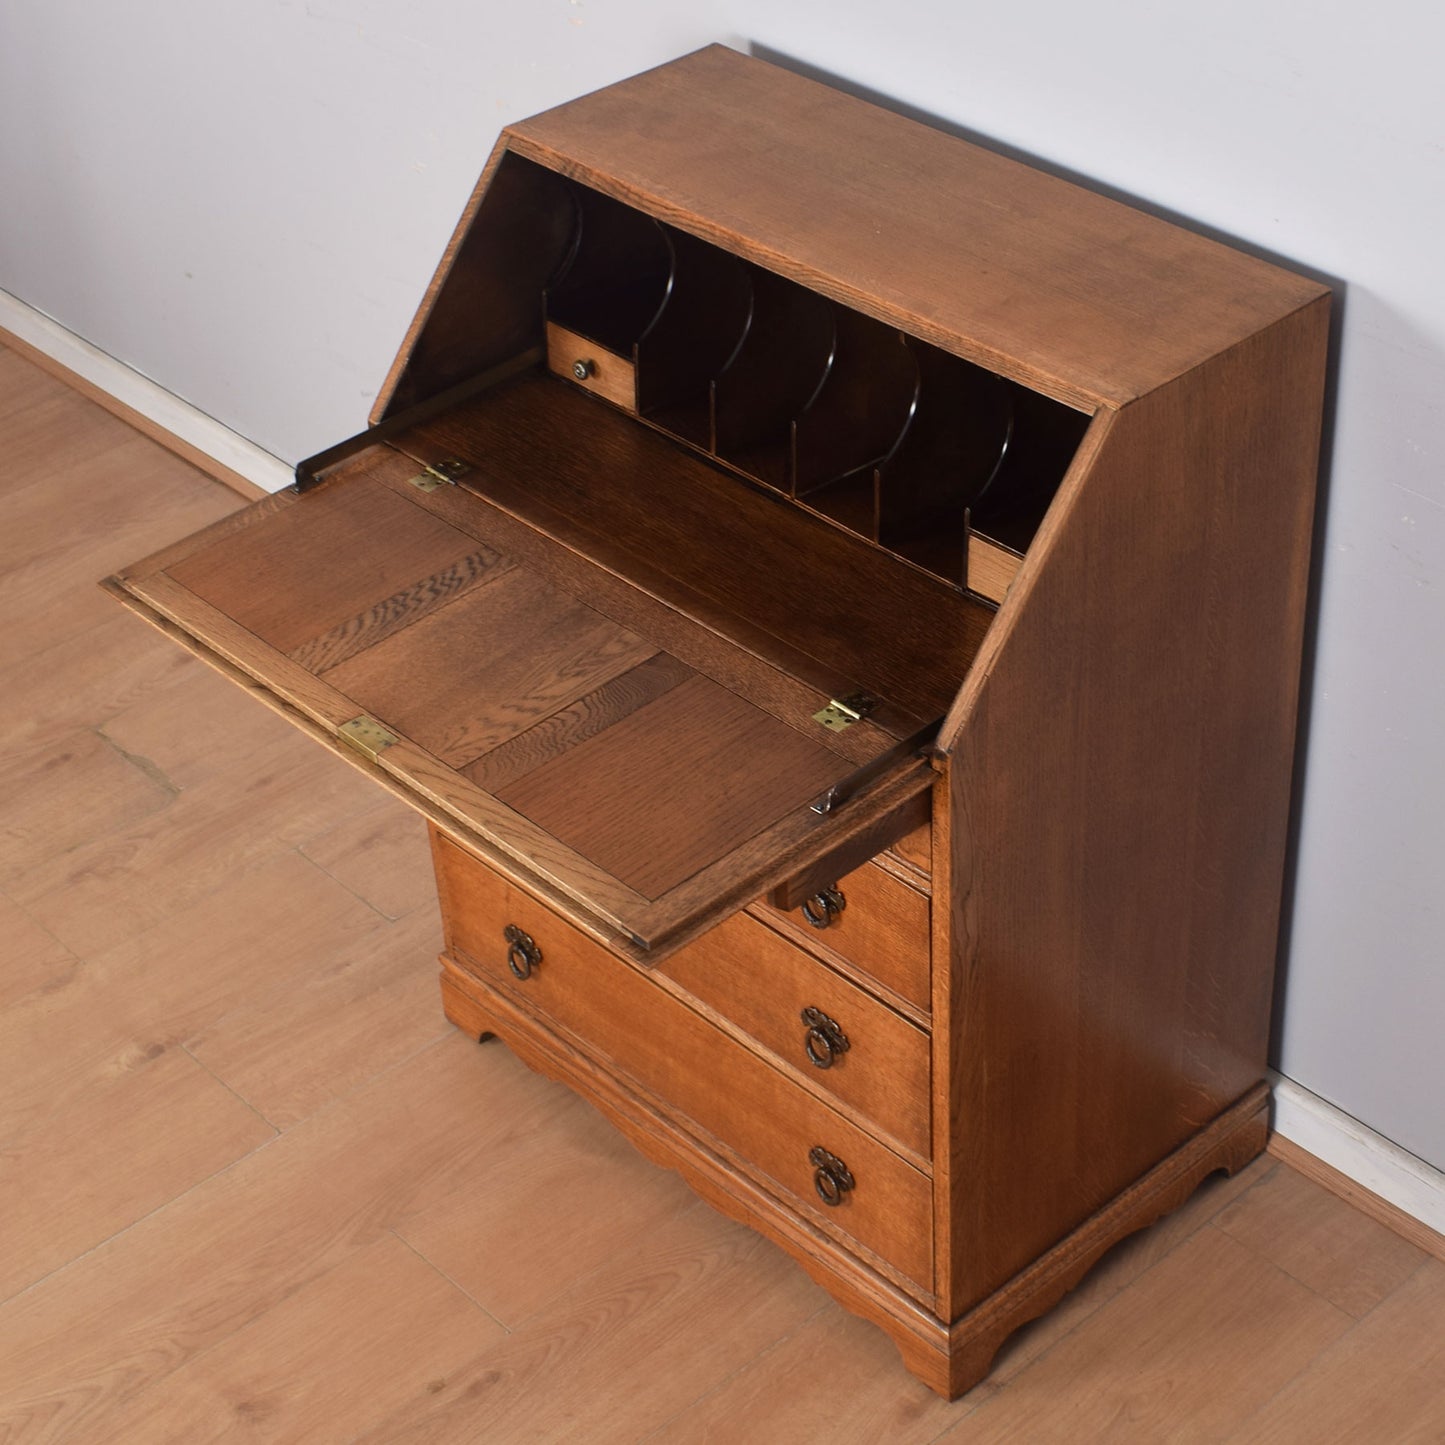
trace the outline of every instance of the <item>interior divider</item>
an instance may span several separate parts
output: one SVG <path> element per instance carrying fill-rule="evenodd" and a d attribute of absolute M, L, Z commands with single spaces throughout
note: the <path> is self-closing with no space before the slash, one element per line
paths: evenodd
<path fill-rule="evenodd" d="M 971 506 L 992 480 L 1011 444 L 1014 428 L 1012 389 L 1006 381 L 967 361 L 918 342 L 916 349 L 921 377 L 919 399 L 910 426 L 895 453 L 881 469 L 879 543 L 959 585 L 963 585 L 967 544 L 966 517 Z"/>
<path fill-rule="evenodd" d="M 543 300 L 546 318 L 633 363 L 637 413 L 662 432 L 959 588 L 967 588 L 971 537 L 1022 556 L 1084 434 L 1089 417 L 586 187 L 569 185 L 575 221 L 569 258 Z"/>
<path fill-rule="evenodd" d="M 747 338 L 753 321 L 754 291 L 751 269 L 740 258 L 685 233 L 668 229 L 674 271 L 665 304 L 636 344 L 637 410 L 657 425 L 704 449 L 713 449 L 710 393 L 713 380 L 729 368 Z"/>
<path fill-rule="evenodd" d="M 576 221 L 572 251 L 566 267 L 544 296 L 546 318 L 585 337 L 617 355 L 631 359 L 636 344 L 662 312 L 672 285 L 674 262 L 672 243 L 661 224 L 644 214 L 587 188 L 573 187 Z"/>
<path fill-rule="evenodd" d="M 753 322 L 732 364 L 715 379 L 713 394 L 715 449 L 720 458 L 779 490 L 789 491 L 788 467 L 793 421 L 805 411 L 822 388 L 833 365 L 837 341 L 837 310 L 826 298 L 773 273 L 753 267 Z"/>

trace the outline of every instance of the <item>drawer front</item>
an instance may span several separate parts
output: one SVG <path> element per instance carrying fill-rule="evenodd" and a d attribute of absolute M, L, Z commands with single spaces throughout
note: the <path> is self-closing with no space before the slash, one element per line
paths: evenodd
<path fill-rule="evenodd" d="M 612 955 L 445 839 L 437 839 L 436 860 L 449 952 L 484 981 L 574 1036 L 584 1052 L 638 1084 L 722 1142 L 789 1197 L 800 1214 L 870 1251 L 902 1277 L 928 1292 L 932 1287 L 931 1192 L 928 1177 L 653 982 L 642 970 Z M 811 1157 L 816 1149 L 841 1162 L 853 1179 L 835 1206 L 824 1205 L 816 1176 L 832 1167 Z M 505 938 L 509 926 L 526 935 L 525 942 Z M 820 1187 L 836 1194 L 826 1177 Z"/>
<path fill-rule="evenodd" d="M 841 910 L 812 905 L 813 924 L 801 907 L 785 911 L 763 902 L 758 909 L 760 915 L 782 925 L 796 937 L 837 952 L 875 980 L 925 1012 L 930 1009 L 930 899 L 871 862 L 842 877 L 836 886 L 845 903 Z"/>
<path fill-rule="evenodd" d="M 932 824 L 926 823 L 910 831 L 892 845 L 891 851 L 904 861 L 926 874 L 932 874 Z"/>
<path fill-rule="evenodd" d="M 786 1063 L 866 1117 L 872 1125 L 918 1155 L 929 1155 L 929 1040 L 927 1034 L 764 924 L 747 915 L 736 915 L 669 957 L 657 968 Z"/>
<path fill-rule="evenodd" d="M 554 373 L 632 413 L 636 411 L 635 369 L 633 364 L 589 339 L 549 321 L 546 326 L 547 366 Z"/>

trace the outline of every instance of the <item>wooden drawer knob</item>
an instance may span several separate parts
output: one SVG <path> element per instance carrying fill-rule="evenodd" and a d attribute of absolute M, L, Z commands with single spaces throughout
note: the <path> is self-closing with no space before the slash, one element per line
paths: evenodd
<path fill-rule="evenodd" d="M 504 930 L 504 938 L 508 944 L 507 963 L 512 974 L 519 980 L 525 981 L 542 961 L 542 951 L 530 935 L 514 924 L 508 924 Z"/>
<path fill-rule="evenodd" d="M 834 885 L 824 889 L 806 899 L 801 906 L 801 910 L 808 923 L 819 929 L 826 929 L 831 925 L 846 907 L 846 899 L 843 893 Z"/>
<path fill-rule="evenodd" d="M 818 1068 L 827 1069 L 832 1067 L 838 1055 L 850 1049 L 849 1039 L 837 1022 L 815 1007 L 809 1006 L 802 1010 L 801 1019 L 805 1026 L 804 1048 L 808 1058 Z"/>
<path fill-rule="evenodd" d="M 809 1152 L 809 1162 L 815 1166 L 814 1179 L 815 1189 L 825 1205 L 836 1207 L 842 1203 L 845 1197 L 855 1186 L 855 1180 L 847 1166 L 838 1158 L 820 1146 L 814 1146 Z"/>

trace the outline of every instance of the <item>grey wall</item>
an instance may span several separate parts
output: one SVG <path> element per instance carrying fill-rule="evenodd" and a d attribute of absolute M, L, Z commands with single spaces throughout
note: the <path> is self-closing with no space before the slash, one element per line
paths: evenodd
<path fill-rule="evenodd" d="M 289 461 L 358 429 L 465 197 L 503 123 L 716 39 L 793 58 L 1347 284 L 1333 432 L 1280 1055 L 1285 1073 L 1440 1168 L 1445 1164 L 1445 968 L 1442 963 L 1445 802 L 1442 762 L 1445 510 L 1445 110 L 1439 78 L 1445 12 L 1407 0 L 1358 5 L 1238 0 L 1182 8 L 1145 0 L 877 1 L 672 0 L 132 0 L 126 5 L 0 0 L 0 286 Z"/>

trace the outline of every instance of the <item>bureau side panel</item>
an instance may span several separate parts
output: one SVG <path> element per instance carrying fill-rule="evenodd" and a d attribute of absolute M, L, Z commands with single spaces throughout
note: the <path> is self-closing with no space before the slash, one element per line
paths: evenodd
<path fill-rule="evenodd" d="M 1061 495 L 946 727 L 954 818 L 950 885 L 947 1073 L 954 1130 L 944 1167 L 950 1252 L 945 1318 L 977 1304 L 1193 1135 L 1263 1078 L 1287 829 L 1328 310 L 1316 302 L 1113 417 L 1090 467 Z"/>

